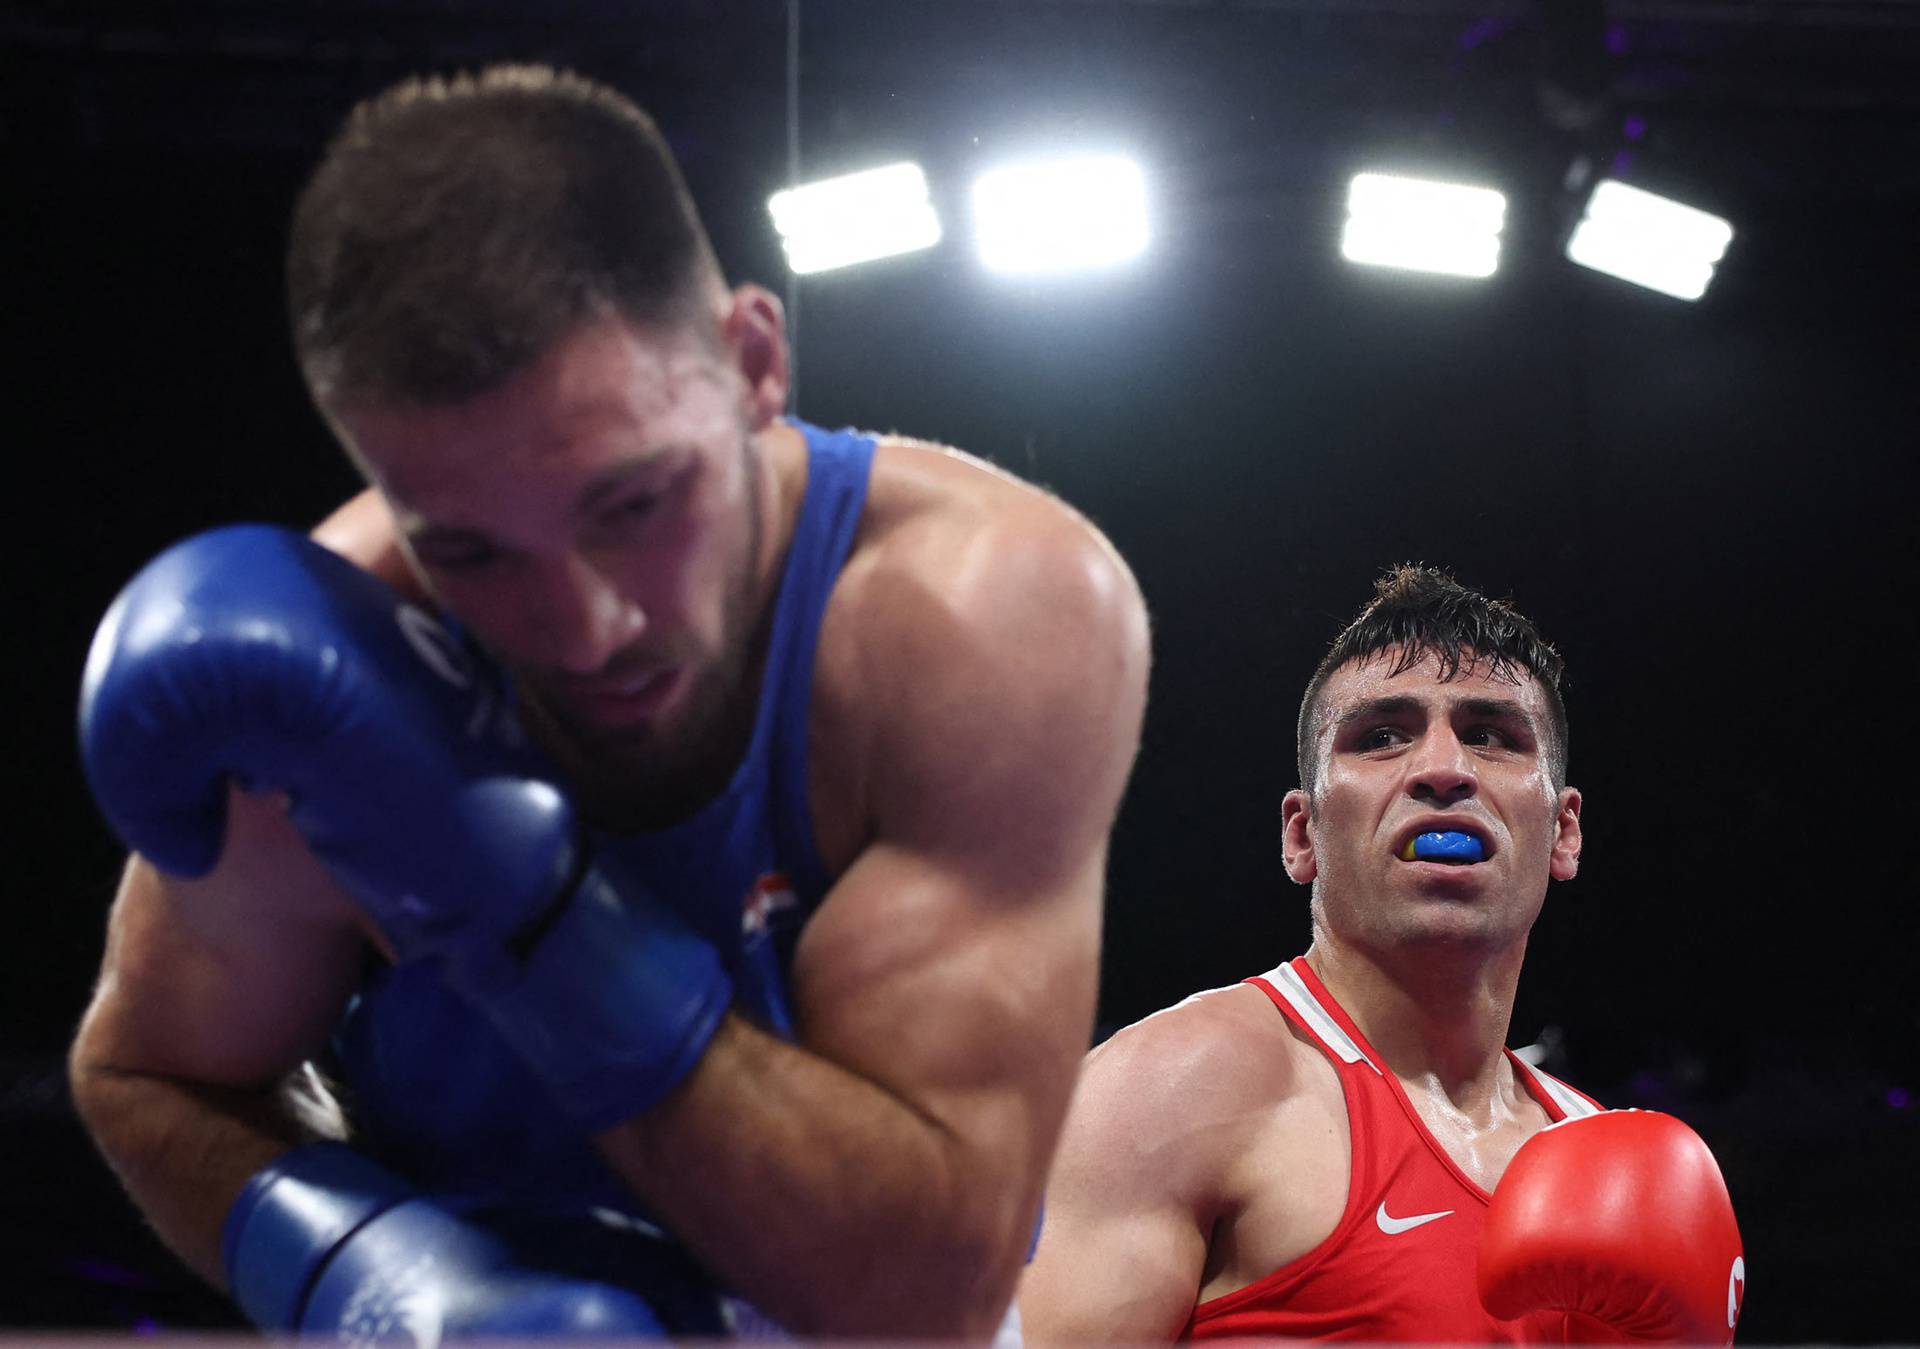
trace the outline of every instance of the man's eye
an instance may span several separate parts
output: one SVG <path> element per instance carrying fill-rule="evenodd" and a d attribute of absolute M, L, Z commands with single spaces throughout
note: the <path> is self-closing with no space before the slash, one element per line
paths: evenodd
<path fill-rule="evenodd" d="M 1505 734 L 1496 728 L 1488 726 L 1471 728 L 1463 737 L 1464 744 L 1493 747 L 1510 747 L 1511 742 Z"/>
<path fill-rule="evenodd" d="M 1398 740 L 1398 732 L 1391 727 L 1377 727 L 1363 733 L 1356 743 L 1358 748 L 1362 750 L 1382 749 L 1392 746 Z"/>
<path fill-rule="evenodd" d="M 461 574 L 477 572 L 498 564 L 502 556 L 499 550 L 485 547 L 471 547 L 454 549 L 423 551 L 418 554 L 422 564 L 434 571 Z"/>
<path fill-rule="evenodd" d="M 629 524 L 651 515 L 659 499 L 652 495 L 643 495 L 629 498 L 616 504 L 602 515 L 602 522 L 610 525 Z"/>

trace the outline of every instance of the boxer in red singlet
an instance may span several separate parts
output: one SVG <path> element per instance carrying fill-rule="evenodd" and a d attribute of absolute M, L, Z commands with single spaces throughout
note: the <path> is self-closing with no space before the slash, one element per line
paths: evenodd
<path fill-rule="evenodd" d="M 1019 1300 L 1029 1340 L 1120 1343 L 1249 1336 L 1389 1342 L 1526 1343 L 1729 1339 L 1745 1274 L 1725 1187 L 1699 1138 L 1669 1116 L 1609 1111 L 1504 1048 L 1526 941 L 1551 880 L 1572 880 L 1580 860 L 1582 795 L 1567 783 L 1567 719 L 1557 690 L 1562 659 L 1522 615 L 1427 568 L 1393 569 L 1310 681 L 1297 722 L 1300 783 L 1282 804 L 1287 873 L 1312 889 L 1312 945 L 1306 954 L 1236 986 L 1201 993 L 1119 1032 L 1088 1059 L 1049 1186 L 1042 1237 Z M 1517 1152 L 1532 1141 L 1512 1187 L 1491 1199 Z"/>

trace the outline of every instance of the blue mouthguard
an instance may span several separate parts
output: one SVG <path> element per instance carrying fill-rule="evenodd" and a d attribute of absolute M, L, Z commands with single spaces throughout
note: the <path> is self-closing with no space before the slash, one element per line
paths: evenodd
<path fill-rule="evenodd" d="M 1456 831 L 1421 833 L 1414 838 L 1403 855 L 1408 860 L 1457 860 L 1477 863 L 1485 857 L 1485 850 L 1480 840 L 1472 834 Z"/>

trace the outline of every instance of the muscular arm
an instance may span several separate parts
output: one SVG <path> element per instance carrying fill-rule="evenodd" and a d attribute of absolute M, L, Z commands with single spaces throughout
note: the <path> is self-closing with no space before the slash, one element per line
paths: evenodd
<path fill-rule="evenodd" d="M 1144 692 L 1146 632 L 1137 594 L 1117 561 L 1078 524 L 976 539 L 964 555 L 918 558 L 867 585 L 857 610 L 876 724 L 869 761 L 875 837 L 830 894 L 804 936 L 795 964 L 798 1046 L 731 1021 L 683 1088 L 653 1111 L 602 1136 L 603 1151 L 702 1260 L 792 1331 L 810 1335 L 989 1335 L 1005 1310 L 1017 1276 L 1093 1009 L 1106 837 L 1135 747 Z"/>
<path fill-rule="evenodd" d="M 1034 1261 L 1025 1272 L 1019 1292 L 1024 1331 L 1031 1343 L 1143 1344 L 1175 1340 L 1189 1319 L 1205 1277 L 1210 1236 L 1242 1132 L 1242 1113 L 1226 1095 L 1214 1044 L 1221 1020 L 1209 1008 L 1190 1002 L 1122 1031 L 1087 1058 L 1047 1190 L 1044 1227 Z"/>
<path fill-rule="evenodd" d="M 345 1130 L 333 1101 L 301 1065 L 322 1044 L 357 977 L 366 948 L 361 912 L 313 860 L 277 801 L 230 792 L 228 840 L 219 865 L 208 876 L 190 881 L 164 875 L 139 856 L 130 859 L 111 912 L 101 974 L 68 1059 L 73 1096 L 84 1123 L 130 1195 L 169 1246 L 208 1281 L 223 1284 L 218 1241 L 225 1214 L 248 1177 L 273 1157 L 318 1136 L 339 1137 Z M 321 524 L 314 537 L 378 573 L 410 582 L 377 498 L 364 493 Z"/>
<path fill-rule="evenodd" d="M 1337 1077 L 1322 1056 L 1289 1030 L 1262 993 L 1244 984 L 1202 993 L 1119 1032 L 1090 1057 L 1083 1071 L 1049 1184 L 1042 1240 L 1019 1290 L 1023 1327 L 1034 1344 L 1167 1342 L 1181 1334 L 1197 1304 L 1241 1289 L 1320 1244 L 1338 1221 L 1348 1189 L 1344 1106 Z"/>
<path fill-rule="evenodd" d="M 341 1130 L 330 1100 L 297 1066 L 319 1046 L 352 985 L 364 947 L 345 904 L 307 856 L 276 803 L 235 794 L 227 850 L 213 874 L 193 882 L 166 877 L 138 856 L 131 860 L 112 910 L 101 976 L 70 1055 L 70 1073 L 76 1106 L 104 1156 L 165 1242 L 203 1277 L 220 1286 L 219 1236 L 224 1215 L 248 1177 L 268 1160 L 302 1141 Z"/>

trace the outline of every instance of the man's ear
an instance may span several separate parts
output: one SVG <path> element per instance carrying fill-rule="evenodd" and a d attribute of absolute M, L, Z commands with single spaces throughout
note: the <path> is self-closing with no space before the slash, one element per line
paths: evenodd
<path fill-rule="evenodd" d="M 1580 816 L 1582 798 L 1578 789 L 1568 786 L 1559 793 L 1556 835 L 1550 859 L 1550 875 L 1557 880 L 1572 880 L 1577 873 L 1583 843 Z"/>
<path fill-rule="evenodd" d="M 722 338 L 746 385 L 750 430 L 758 433 L 785 410 L 790 383 L 790 362 L 781 301 L 764 287 L 747 283 L 734 290 L 721 321 Z"/>
<path fill-rule="evenodd" d="M 1317 862 L 1311 830 L 1311 797 L 1305 790 L 1295 789 L 1287 793 L 1282 802 L 1283 854 L 1284 866 L 1290 878 L 1297 884 L 1310 884 L 1317 878 Z"/>

